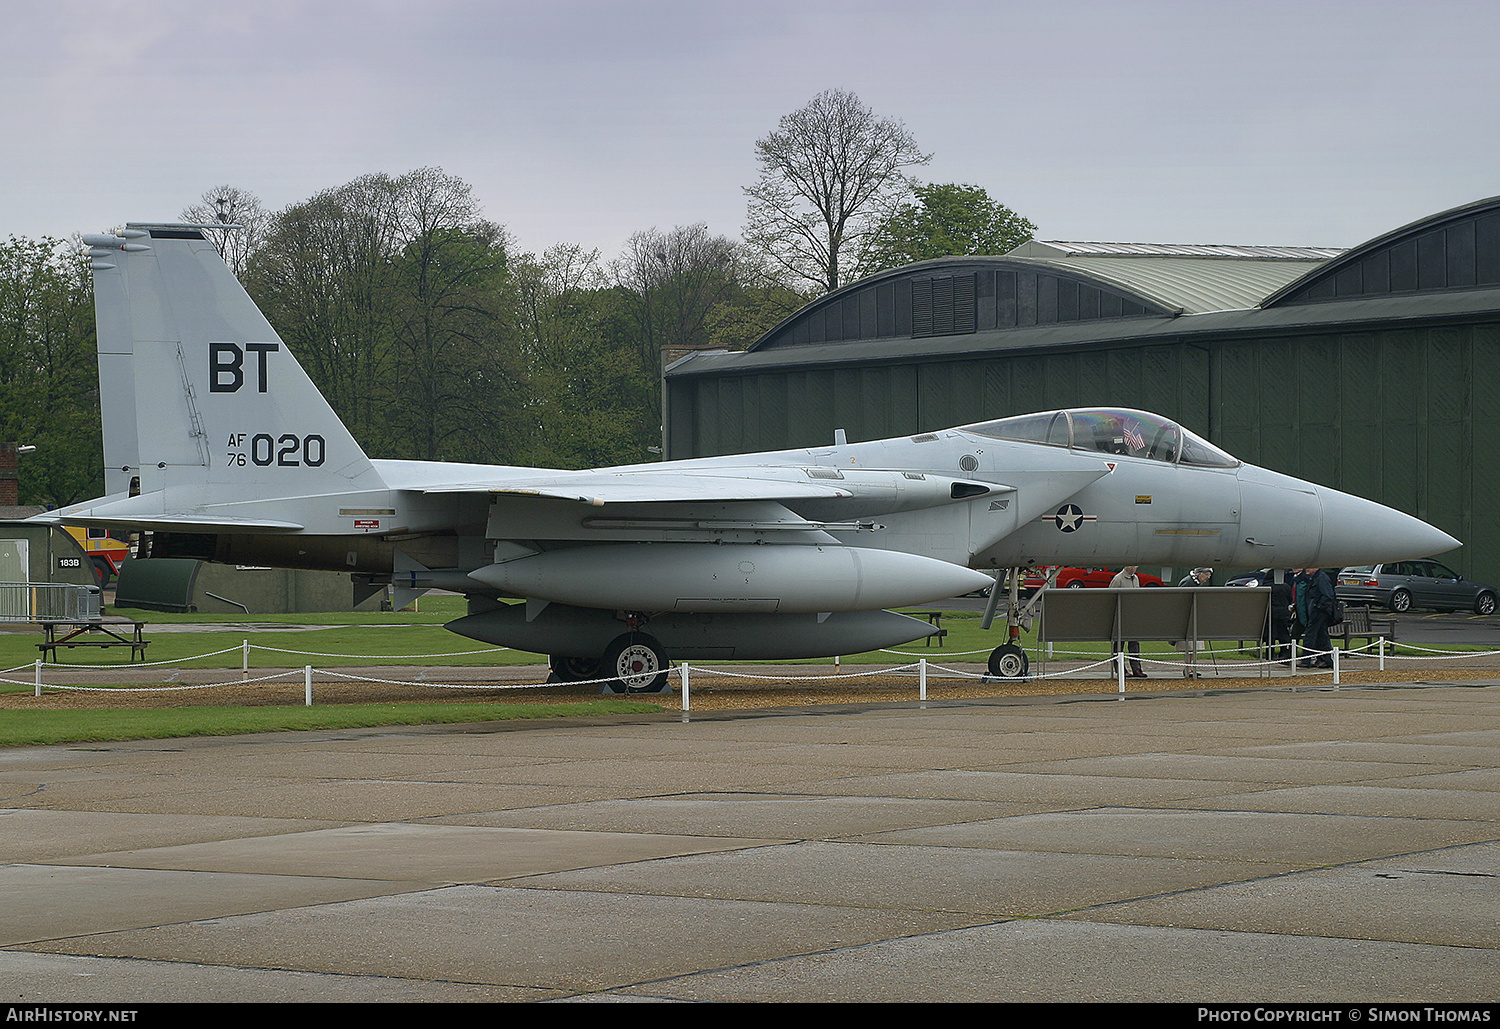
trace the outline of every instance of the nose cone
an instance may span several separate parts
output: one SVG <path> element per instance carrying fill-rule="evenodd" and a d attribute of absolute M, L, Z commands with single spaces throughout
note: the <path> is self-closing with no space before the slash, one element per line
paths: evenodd
<path fill-rule="evenodd" d="M 1447 533 L 1417 518 L 1371 501 L 1320 486 L 1316 490 L 1322 509 L 1322 537 L 1317 559 L 1309 563 L 1321 567 L 1368 564 L 1426 557 L 1460 547 L 1462 542 Z"/>

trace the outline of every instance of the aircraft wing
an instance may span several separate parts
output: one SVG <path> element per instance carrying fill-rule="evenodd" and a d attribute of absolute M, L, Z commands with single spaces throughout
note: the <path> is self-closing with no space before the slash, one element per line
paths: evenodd
<path fill-rule="evenodd" d="M 693 501 L 730 502 L 841 498 L 860 492 L 857 480 L 815 476 L 809 470 L 798 468 L 756 467 L 661 471 L 653 469 L 584 472 L 552 475 L 544 471 L 533 477 L 508 478 L 504 481 L 453 482 L 423 485 L 422 492 L 430 494 L 477 493 L 560 498 L 593 505 Z M 828 469 L 817 469 L 818 474 L 827 475 Z"/>

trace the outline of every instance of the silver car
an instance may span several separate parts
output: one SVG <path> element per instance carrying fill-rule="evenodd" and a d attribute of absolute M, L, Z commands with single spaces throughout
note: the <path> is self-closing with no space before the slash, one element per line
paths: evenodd
<path fill-rule="evenodd" d="M 1416 560 L 1368 566 L 1347 567 L 1338 576 L 1337 595 L 1345 603 L 1380 604 L 1398 613 L 1408 611 L 1414 607 L 1448 610 L 1471 609 L 1482 616 L 1495 613 L 1497 592 L 1495 587 L 1467 580 L 1443 564 L 1430 560 Z"/>

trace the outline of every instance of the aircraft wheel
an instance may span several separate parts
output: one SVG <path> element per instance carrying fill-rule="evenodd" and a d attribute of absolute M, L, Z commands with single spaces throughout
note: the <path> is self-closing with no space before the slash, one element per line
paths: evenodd
<path fill-rule="evenodd" d="M 1025 677 L 1029 667 L 1029 660 L 1024 650 L 1016 644 L 1006 644 L 994 649 L 988 660 L 988 668 L 991 675 L 1001 678 L 1011 679 Z"/>
<path fill-rule="evenodd" d="M 549 663 L 553 681 L 567 683 L 583 681 L 601 678 L 601 664 L 597 658 L 572 657 L 561 655 L 549 655 Z"/>
<path fill-rule="evenodd" d="M 666 653 L 657 640 L 644 633 L 633 632 L 620 635 L 606 648 L 601 664 L 601 675 L 615 677 L 607 686 L 613 693 L 655 693 L 664 691 L 670 666 Z"/>

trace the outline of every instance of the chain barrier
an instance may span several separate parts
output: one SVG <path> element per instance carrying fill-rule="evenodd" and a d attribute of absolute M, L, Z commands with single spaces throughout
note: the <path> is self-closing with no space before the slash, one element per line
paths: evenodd
<path fill-rule="evenodd" d="M 248 640 L 240 646 L 167 661 L 98 665 L 38 661 L 0 671 L 0 683 L 52 690 L 131 693 L 172 692 L 269 683 L 302 675 L 308 690 L 307 703 L 311 704 L 312 666 L 248 678 L 248 651 L 255 650 L 300 656 L 395 661 L 403 656 L 361 655 L 300 651 L 251 644 Z M 713 666 L 682 665 L 661 669 L 669 678 L 676 676 L 685 688 L 690 674 L 710 677 L 783 682 L 833 681 L 917 674 L 924 690 L 929 676 L 962 680 L 1015 681 L 1076 680 L 1109 668 L 1119 675 L 1118 661 L 1138 661 L 1141 665 L 1184 670 L 1184 675 L 1193 675 L 1204 652 L 1211 657 L 1251 653 L 1251 648 L 1200 651 L 1192 661 L 1143 657 L 1121 652 L 1098 657 L 1098 651 L 1051 651 L 1048 658 L 1087 656 L 1095 660 L 1055 672 L 1031 672 L 1014 680 L 1002 680 L 985 670 L 975 671 L 930 663 L 925 656 L 915 663 L 828 674 L 803 675 L 765 674 Z M 240 678 L 219 683 L 139 686 L 133 687 L 42 683 L 43 668 L 93 671 L 131 669 L 171 665 L 220 656 L 238 651 L 247 656 Z M 1339 685 L 1338 663 L 1360 655 L 1387 660 L 1427 661 L 1500 656 L 1500 649 L 1480 651 L 1453 651 L 1403 644 L 1404 649 L 1423 651 L 1420 655 L 1388 653 L 1384 638 L 1358 647 L 1313 651 L 1297 648 L 1294 660 L 1302 667 L 1320 658 L 1330 658 L 1335 667 L 1314 667 L 1314 674 L 1333 672 L 1334 686 Z M 392 686 L 463 690 L 530 689 L 553 685 L 550 674 L 542 682 L 443 683 L 382 678 L 317 668 L 317 677 Z M 1235 673 L 1254 674 L 1291 666 L 1293 658 L 1235 660 Z M 611 692 L 618 683 L 614 677 L 567 681 L 568 686 L 599 686 L 601 693 Z M 469 656 L 512 650 L 501 647 L 441 654 L 405 655 L 409 659 Z M 3 677 L 25 669 L 35 671 L 35 682 Z M 945 659 L 986 652 L 982 650 L 944 654 Z"/>
<path fill-rule="evenodd" d="M 351 659 L 382 660 L 390 660 L 393 656 L 389 654 L 368 655 L 364 654 L 339 654 L 324 652 L 303 651 L 271 647 L 255 644 L 249 644 L 250 649 L 301 656 L 332 657 Z M 510 651 L 514 648 L 495 647 L 469 651 L 425 654 L 398 655 L 403 660 L 408 660 L 467 656 Z M 238 651 L 242 648 L 231 648 Z"/>

